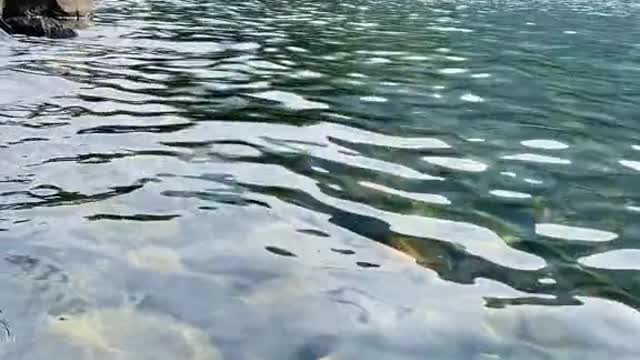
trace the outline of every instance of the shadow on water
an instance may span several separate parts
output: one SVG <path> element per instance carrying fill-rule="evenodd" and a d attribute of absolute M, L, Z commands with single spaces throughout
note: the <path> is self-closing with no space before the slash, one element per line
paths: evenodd
<path fill-rule="evenodd" d="M 635 359 L 640 352 L 635 336 L 640 330 L 639 194 L 640 146 L 637 121 L 640 77 L 637 64 L 640 8 L 626 1 L 321 1 L 291 2 L 275 0 L 221 1 L 104 0 L 99 2 L 94 22 L 71 41 L 0 37 L 0 246 L 0 309 L 0 357 L 29 360 L 57 357 L 68 359 L 390 359 Z"/>

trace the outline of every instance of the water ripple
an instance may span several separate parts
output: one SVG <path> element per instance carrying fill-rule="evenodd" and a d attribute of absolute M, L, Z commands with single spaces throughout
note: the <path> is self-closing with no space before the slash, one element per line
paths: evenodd
<path fill-rule="evenodd" d="M 640 331 L 640 290 L 636 283 L 639 156 L 637 30 L 640 8 L 628 1 L 550 0 L 476 1 L 309 1 L 298 4 L 273 0 L 225 1 L 99 0 L 94 20 L 74 40 L 3 38 L 0 51 L 0 242 L 5 259 L 0 260 L 1 307 L 0 332 L 12 339 L 0 346 L 1 358 L 138 358 L 143 354 L 160 359 L 341 358 L 455 359 L 524 358 L 634 359 L 640 350 L 632 337 Z"/>

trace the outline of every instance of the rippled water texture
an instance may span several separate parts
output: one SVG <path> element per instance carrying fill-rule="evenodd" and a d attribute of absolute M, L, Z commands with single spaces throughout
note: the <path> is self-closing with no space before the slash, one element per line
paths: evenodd
<path fill-rule="evenodd" d="M 543 0 L 414 1 L 386 0 L 232 1 L 226 0 L 97 0 L 95 19 L 75 40 L 2 39 L 0 45 L 0 303 L 0 356 L 14 360 L 67 359 L 117 360 L 318 359 L 640 359 L 640 185 L 640 7 L 635 1 Z"/>

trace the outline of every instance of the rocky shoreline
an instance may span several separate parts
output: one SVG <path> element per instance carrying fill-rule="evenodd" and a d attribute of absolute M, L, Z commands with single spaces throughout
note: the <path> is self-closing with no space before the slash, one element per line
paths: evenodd
<path fill-rule="evenodd" d="M 64 22 L 68 21 L 79 20 L 86 18 L 90 15 L 93 8 L 93 0 L 0 0 L 0 29 L 10 34 L 20 34 L 30 36 L 37 36 L 53 38 L 71 38 L 77 35 L 75 31 Z"/>

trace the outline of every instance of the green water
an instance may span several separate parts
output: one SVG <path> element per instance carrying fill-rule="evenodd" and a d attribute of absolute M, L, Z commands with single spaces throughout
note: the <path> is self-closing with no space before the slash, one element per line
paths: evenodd
<path fill-rule="evenodd" d="M 0 309 L 2 313 L 0 355 L 6 359 L 168 360 L 259 359 L 339 360 L 348 359 L 636 359 L 640 357 L 640 245 L 640 33 L 640 6 L 633 1 L 349 0 L 342 1 L 98 0 L 95 18 L 76 39 L 59 41 L 3 37 L 0 46 Z"/>

